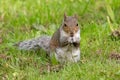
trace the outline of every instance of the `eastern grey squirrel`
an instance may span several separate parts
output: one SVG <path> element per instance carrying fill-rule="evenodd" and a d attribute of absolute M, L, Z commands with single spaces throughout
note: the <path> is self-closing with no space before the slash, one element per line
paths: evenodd
<path fill-rule="evenodd" d="M 62 24 L 53 35 L 52 37 L 46 36 L 42 36 L 34 39 L 28 40 L 21 42 L 20 42 L 17 44 L 19 48 L 19 49 L 23 50 L 21 49 L 28 50 L 34 50 L 39 49 L 41 48 L 45 50 L 50 57 L 51 57 L 52 54 L 55 54 L 55 57 L 57 61 L 61 63 L 70 62 L 78 62 L 80 59 L 80 46 L 79 48 L 80 42 L 80 28 L 79 28 L 77 15 L 72 16 L 68 16 L 65 14 L 64 13 L 64 18 Z"/>

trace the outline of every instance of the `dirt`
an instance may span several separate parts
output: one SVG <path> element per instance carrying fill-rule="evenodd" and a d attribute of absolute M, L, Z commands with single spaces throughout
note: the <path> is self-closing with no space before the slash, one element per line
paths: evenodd
<path fill-rule="evenodd" d="M 59 72 L 63 67 L 63 66 L 59 64 L 57 65 L 52 65 L 49 63 L 45 64 L 47 65 L 42 65 L 40 68 L 40 72 L 41 74 L 53 72 Z"/>
<path fill-rule="evenodd" d="M 116 37 L 120 38 L 120 30 L 114 30 L 111 35 L 113 36 L 111 37 Z"/>
<path fill-rule="evenodd" d="M 3 53 L 1 54 L 0 55 L 0 59 L 10 59 L 11 57 Z"/>
<path fill-rule="evenodd" d="M 112 52 L 109 57 L 112 59 L 119 60 L 120 60 L 120 54 L 115 52 Z"/>

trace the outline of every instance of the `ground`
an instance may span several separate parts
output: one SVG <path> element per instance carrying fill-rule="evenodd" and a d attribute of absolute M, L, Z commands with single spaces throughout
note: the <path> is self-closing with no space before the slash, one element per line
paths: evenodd
<path fill-rule="evenodd" d="M 119 80 L 120 78 L 120 59 L 118 54 L 120 54 L 120 43 L 119 36 L 115 37 L 110 35 L 112 34 L 114 30 L 119 30 L 120 18 L 119 13 L 120 15 L 120 1 L 118 0 L 58 0 L 23 0 L 1 0 L 0 3 L 0 79 L 3 80 Z M 77 63 L 64 65 L 64 68 L 60 69 L 58 73 L 53 71 L 49 72 L 48 73 L 47 68 L 41 71 L 41 66 L 45 67 L 48 61 L 45 57 L 45 53 L 43 50 L 33 51 L 21 51 L 19 50 L 14 46 L 13 45 L 18 42 L 43 35 L 50 35 L 50 37 L 61 24 L 63 17 L 64 13 L 67 13 L 67 15 L 71 15 L 76 14 L 79 16 L 79 24 L 81 31 L 81 40 L 80 44 L 81 54 L 81 61 Z M 118 55 L 117 57 L 114 55 Z"/>

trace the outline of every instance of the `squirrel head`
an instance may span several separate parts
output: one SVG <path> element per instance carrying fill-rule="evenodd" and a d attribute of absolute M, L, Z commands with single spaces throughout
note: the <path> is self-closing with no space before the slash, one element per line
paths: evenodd
<path fill-rule="evenodd" d="M 66 33 L 71 37 L 73 37 L 75 33 L 77 33 L 79 30 L 78 19 L 76 14 L 73 16 L 67 16 L 65 13 L 64 15 L 64 19 L 62 28 L 65 33 Z"/>

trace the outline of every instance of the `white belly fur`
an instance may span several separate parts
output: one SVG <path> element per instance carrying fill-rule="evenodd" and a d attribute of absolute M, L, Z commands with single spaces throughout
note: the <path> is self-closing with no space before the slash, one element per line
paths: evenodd
<path fill-rule="evenodd" d="M 71 47 L 69 44 L 68 46 L 60 48 L 57 48 L 56 51 L 55 56 L 57 60 L 61 63 L 70 62 L 78 62 L 80 59 L 80 49 L 79 48 L 75 48 L 72 44 Z"/>

